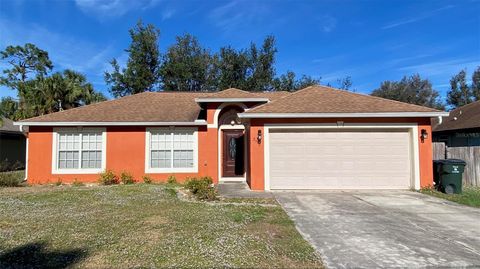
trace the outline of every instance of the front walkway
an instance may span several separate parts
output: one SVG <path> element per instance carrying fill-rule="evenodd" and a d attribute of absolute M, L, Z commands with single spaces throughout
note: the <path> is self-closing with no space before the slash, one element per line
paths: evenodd
<path fill-rule="evenodd" d="M 245 182 L 222 182 L 217 185 L 218 193 L 221 197 L 228 198 L 273 198 L 272 193 L 268 192 L 260 192 L 252 191 L 249 187 Z"/>
<path fill-rule="evenodd" d="M 317 250 L 328 268 L 420 268 L 431 267 L 454 268 L 480 268 L 480 209 L 471 208 L 411 191 L 283 191 L 285 192 L 273 192 L 278 201 L 294 221 L 299 231 Z"/>

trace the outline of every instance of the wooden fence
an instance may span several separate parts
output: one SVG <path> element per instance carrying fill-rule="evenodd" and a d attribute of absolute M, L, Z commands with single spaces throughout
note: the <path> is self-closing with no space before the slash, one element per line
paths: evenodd
<path fill-rule="evenodd" d="M 467 164 L 464 171 L 463 176 L 463 184 L 469 186 L 480 186 L 480 146 L 474 147 L 446 147 L 444 143 L 440 142 L 434 142 L 433 145 L 433 159 L 435 160 L 448 158 L 449 159 L 459 159 L 464 160 Z"/>

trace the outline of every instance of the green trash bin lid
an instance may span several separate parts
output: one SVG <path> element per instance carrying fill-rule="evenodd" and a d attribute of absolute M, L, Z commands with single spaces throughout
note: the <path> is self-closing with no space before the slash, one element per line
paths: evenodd
<path fill-rule="evenodd" d="M 465 167 L 466 163 L 464 160 L 458 159 L 446 159 L 442 160 L 435 160 L 439 163 L 446 165 L 464 165 Z"/>

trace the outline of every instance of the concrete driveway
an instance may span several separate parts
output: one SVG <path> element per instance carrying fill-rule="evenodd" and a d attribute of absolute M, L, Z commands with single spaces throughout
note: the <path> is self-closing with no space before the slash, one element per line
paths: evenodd
<path fill-rule="evenodd" d="M 409 191 L 287 191 L 283 192 L 276 191 L 274 195 L 296 224 L 299 231 L 319 252 L 328 268 L 388 268 L 395 267 L 412 268 L 435 267 L 480 268 L 480 209 L 462 206 L 440 199 Z"/>

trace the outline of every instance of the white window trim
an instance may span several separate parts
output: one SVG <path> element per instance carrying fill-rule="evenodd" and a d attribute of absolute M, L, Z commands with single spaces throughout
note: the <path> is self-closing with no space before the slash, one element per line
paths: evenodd
<path fill-rule="evenodd" d="M 52 174 L 97 174 L 103 172 L 106 168 L 106 128 L 83 128 L 80 127 L 76 128 L 53 128 L 52 159 Z M 58 148 L 59 134 L 64 133 L 75 133 L 90 132 L 102 132 L 102 157 L 101 168 L 86 168 L 66 169 L 62 169 L 58 168 L 58 154 L 59 156 Z M 79 158 L 79 165 L 81 165 L 81 152 Z M 82 144 L 82 141 L 79 142 Z"/>
<path fill-rule="evenodd" d="M 156 127 L 152 128 L 146 128 L 146 132 L 145 161 L 145 173 L 198 173 L 198 128 L 193 127 L 189 128 L 185 127 L 177 127 L 163 128 Z M 163 132 L 168 131 L 172 133 L 172 134 L 176 131 L 193 131 L 193 167 L 189 168 L 151 168 L 151 157 L 150 153 L 151 149 L 150 145 L 151 139 L 151 132 L 157 132 L 162 130 Z M 173 159 L 173 152 L 172 157 Z"/>

